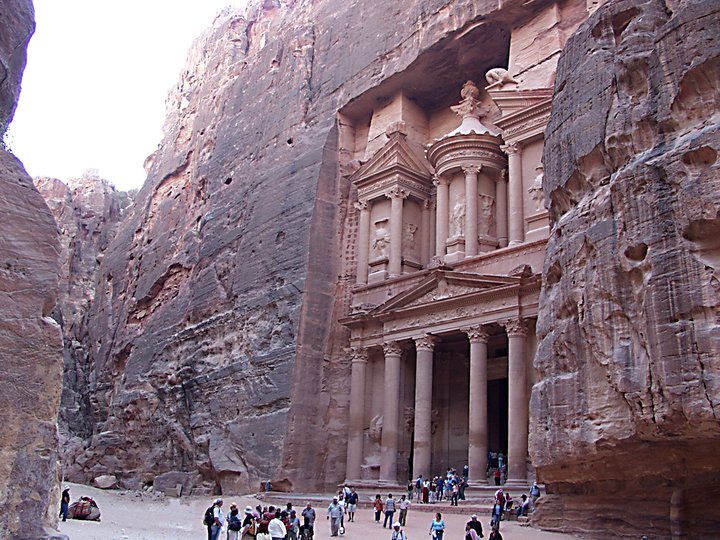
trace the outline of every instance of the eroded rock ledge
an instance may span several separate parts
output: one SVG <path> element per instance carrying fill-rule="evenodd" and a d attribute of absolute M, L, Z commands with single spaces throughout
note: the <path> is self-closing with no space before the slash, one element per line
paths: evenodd
<path fill-rule="evenodd" d="M 720 534 L 720 515 L 717 505 L 697 502 L 715 500 L 720 492 L 720 421 L 720 342 L 719 338 L 720 268 L 720 176 L 718 172 L 720 81 L 718 2 L 611 1 L 599 9 L 569 41 L 560 59 L 551 121 L 546 133 L 544 188 L 555 224 L 547 249 L 538 333 L 541 340 L 535 362 L 543 380 L 532 389 L 530 453 L 548 492 L 534 520 L 539 526 L 606 537 L 608 530 L 619 536 L 677 537 L 681 534 L 707 538 Z"/>

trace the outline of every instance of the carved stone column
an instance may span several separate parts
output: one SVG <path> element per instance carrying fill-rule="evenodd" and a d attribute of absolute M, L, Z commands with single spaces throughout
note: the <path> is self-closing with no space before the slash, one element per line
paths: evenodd
<path fill-rule="evenodd" d="M 402 271 L 402 247 L 403 225 L 403 200 L 409 196 L 405 191 L 399 188 L 394 188 L 385 194 L 391 201 L 390 226 L 390 244 L 389 267 L 389 276 L 393 277 L 401 275 Z"/>
<path fill-rule="evenodd" d="M 522 149 L 519 143 L 510 143 L 500 147 L 508 154 L 508 162 L 509 184 L 508 188 L 509 232 L 509 245 L 512 246 L 523 242 L 524 238 L 524 209 L 523 211 L 524 198 L 522 182 L 522 164 L 521 155 Z"/>
<path fill-rule="evenodd" d="M 425 478 L 430 478 L 431 456 L 431 439 L 432 382 L 433 368 L 433 353 L 436 342 L 436 338 L 427 335 L 415 338 L 416 356 L 415 409 L 413 453 L 413 479 L 421 475 Z"/>
<path fill-rule="evenodd" d="M 527 378 L 525 356 L 525 343 L 528 330 L 524 319 L 515 319 L 504 322 L 508 338 L 508 483 L 515 484 L 527 485 L 527 468 L 526 463 L 528 447 L 528 426 L 529 402 L 527 392 Z"/>
<path fill-rule="evenodd" d="M 481 166 L 467 166 L 462 168 L 465 175 L 465 191 L 466 195 L 465 199 L 465 256 L 468 257 L 478 255 L 478 174 L 481 170 Z"/>
<path fill-rule="evenodd" d="M 487 484 L 487 476 L 488 429 L 487 422 L 487 350 L 488 334 L 480 327 L 465 330 L 470 342 L 470 360 L 469 423 L 468 459 L 470 482 L 476 484 Z"/>
<path fill-rule="evenodd" d="M 508 246 L 508 223 L 507 190 L 507 171 L 503 169 L 496 184 L 496 226 L 498 238 L 498 243 L 501 248 Z"/>
<path fill-rule="evenodd" d="M 397 480 L 398 428 L 400 377 L 400 369 L 402 350 L 398 342 L 390 342 L 383 345 L 385 359 L 384 380 L 384 408 L 381 446 L 380 481 L 395 484 Z"/>
<path fill-rule="evenodd" d="M 422 227 L 421 262 L 422 265 L 427 265 L 430 259 L 431 229 L 430 213 L 431 201 L 424 201 L 422 205 L 421 225 Z"/>
<path fill-rule="evenodd" d="M 449 181 L 442 177 L 436 176 L 433 182 L 435 183 L 437 193 L 436 204 L 436 256 L 440 257 L 444 257 L 446 252 L 446 245 L 448 237 L 449 215 Z"/>
<path fill-rule="evenodd" d="M 363 429 L 365 394 L 366 369 L 368 358 L 368 349 L 351 349 L 351 385 L 349 409 L 349 432 L 347 450 L 347 457 L 346 478 L 348 483 L 360 480 L 361 476 L 361 467 L 363 456 Z"/>
<path fill-rule="evenodd" d="M 368 281 L 368 274 L 370 230 L 370 206 L 368 201 L 360 201 L 354 205 L 360 211 L 358 231 L 356 284 L 366 284 Z"/>

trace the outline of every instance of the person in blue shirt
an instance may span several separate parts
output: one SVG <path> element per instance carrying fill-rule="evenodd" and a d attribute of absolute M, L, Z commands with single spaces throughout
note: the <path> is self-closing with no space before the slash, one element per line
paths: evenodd
<path fill-rule="evenodd" d="M 441 513 L 437 513 L 435 519 L 432 521 L 429 534 L 433 535 L 436 540 L 442 540 L 444 534 L 445 528 L 445 524 L 442 518 Z"/>

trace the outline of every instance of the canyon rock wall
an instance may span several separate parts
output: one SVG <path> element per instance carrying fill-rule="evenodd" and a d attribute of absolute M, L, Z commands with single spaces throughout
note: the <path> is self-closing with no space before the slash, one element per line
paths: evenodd
<path fill-rule="evenodd" d="M 54 534 L 51 528 L 57 522 L 59 467 L 57 419 L 62 383 L 62 338 L 60 327 L 51 316 L 58 292 L 59 237 L 52 215 L 18 159 L 4 149 L 0 149 L 0 426 L 0 538 L 67 538 Z M 33 4 L 25 1 L 0 1 L 0 137 L 13 116 L 25 61 L 26 46 L 34 29 Z"/>
<path fill-rule="evenodd" d="M 569 41 L 559 62 L 551 120 L 546 132 L 544 187 L 554 225 L 546 256 L 538 333 L 540 341 L 535 363 L 542 380 L 532 389 L 530 453 L 548 492 L 533 520 L 541 526 L 601 537 L 637 536 L 710 538 L 720 535 L 720 516 L 716 505 L 697 502 L 715 500 L 720 492 L 720 421 L 720 279 L 720 179 L 717 156 L 720 140 L 720 5 L 710 1 L 619 1 L 606 2 Z"/>
<path fill-rule="evenodd" d="M 359 2 L 266 0 L 252 3 L 246 11 L 226 9 L 193 47 L 179 83 L 169 97 L 164 141 L 146 163 L 149 177 L 103 258 L 89 315 L 84 370 L 88 375 L 89 436 L 82 447 L 72 447 L 78 481 L 115 473 L 124 487 L 181 483 L 197 492 L 255 489 L 261 479 L 288 477 L 293 486 L 304 489 L 335 484 L 344 478 L 349 363 L 345 330 L 335 322 L 344 311 L 350 272 L 342 265 L 342 226 L 347 206 L 349 149 L 340 145 L 338 109 L 412 65 L 421 53 L 502 8 L 506 17 L 531 13 L 521 2 L 477 2 L 473 0 L 415 0 L 392 6 L 381 0 Z"/>
<path fill-rule="evenodd" d="M 115 189 L 108 181 L 100 178 L 96 170 L 90 169 L 80 178 L 69 179 L 66 183 L 54 178 L 35 178 L 34 183 L 49 207 L 60 230 L 61 245 L 60 264 L 60 288 L 57 304 L 52 316 L 61 324 L 63 335 L 64 379 L 59 422 L 65 475 L 71 477 L 78 476 L 72 469 L 79 466 L 73 460 L 78 450 L 83 448 L 85 439 L 90 434 L 88 388 L 91 374 L 85 369 L 90 363 L 86 355 L 88 337 L 87 326 L 87 315 L 95 294 L 95 286 L 100 264 L 120 222 L 131 206 L 132 195 Z"/>

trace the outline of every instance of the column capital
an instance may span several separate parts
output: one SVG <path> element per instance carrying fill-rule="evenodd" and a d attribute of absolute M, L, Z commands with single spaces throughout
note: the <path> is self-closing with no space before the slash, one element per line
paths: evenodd
<path fill-rule="evenodd" d="M 428 334 L 427 334 L 413 338 L 415 343 L 416 350 L 426 350 L 433 351 L 438 340 L 436 337 Z"/>
<path fill-rule="evenodd" d="M 383 343 L 383 351 L 386 356 L 391 355 L 401 356 L 403 349 L 397 341 L 391 341 Z"/>
<path fill-rule="evenodd" d="M 440 185 L 448 185 L 450 181 L 446 178 L 442 176 L 438 175 L 433 175 L 432 180 L 433 183 L 436 187 Z"/>
<path fill-rule="evenodd" d="M 510 141 L 500 147 L 502 151 L 509 155 L 515 154 L 520 155 L 522 152 L 522 146 L 519 142 L 515 141 Z"/>
<path fill-rule="evenodd" d="M 468 336 L 470 343 L 487 343 L 489 338 L 489 334 L 484 330 L 482 325 L 480 326 L 471 328 L 467 328 L 462 330 Z"/>
<path fill-rule="evenodd" d="M 398 187 L 394 187 L 383 193 L 384 196 L 390 199 L 394 199 L 396 198 L 400 199 L 404 199 L 408 198 L 409 194 L 406 190 Z"/>
<path fill-rule="evenodd" d="M 370 204 L 368 200 L 360 200 L 354 203 L 354 207 L 358 210 L 362 211 L 364 210 L 368 210 L 370 206 Z"/>
<path fill-rule="evenodd" d="M 367 363 L 368 359 L 368 348 L 352 348 L 348 350 L 351 359 L 351 363 Z"/>
<path fill-rule="evenodd" d="M 508 336 L 526 336 L 528 333 L 528 326 L 526 320 L 522 318 L 515 319 L 509 319 L 501 323 L 505 328 Z"/>
<path fill-rule="evenodd" d="M 476 175 L 480 173 L 482 169 L 482 165 L 468 165 L 460 167 L 465 175 L 474 174 Z"/>
<path fill-rule="evenodd" d="M 500 173 L 499 177 L 497 181 L 500 182 L 507 182 L 508 180 L 508 170 L 506 169 L 502 169 L 500 172 Z"/>
<path fill-rule="evenodd" d="M 425 199 L 422 204 L 422 208 L 427 210 L 431 210 L 434 205 L 434 201 L 429 199 Z"/>

